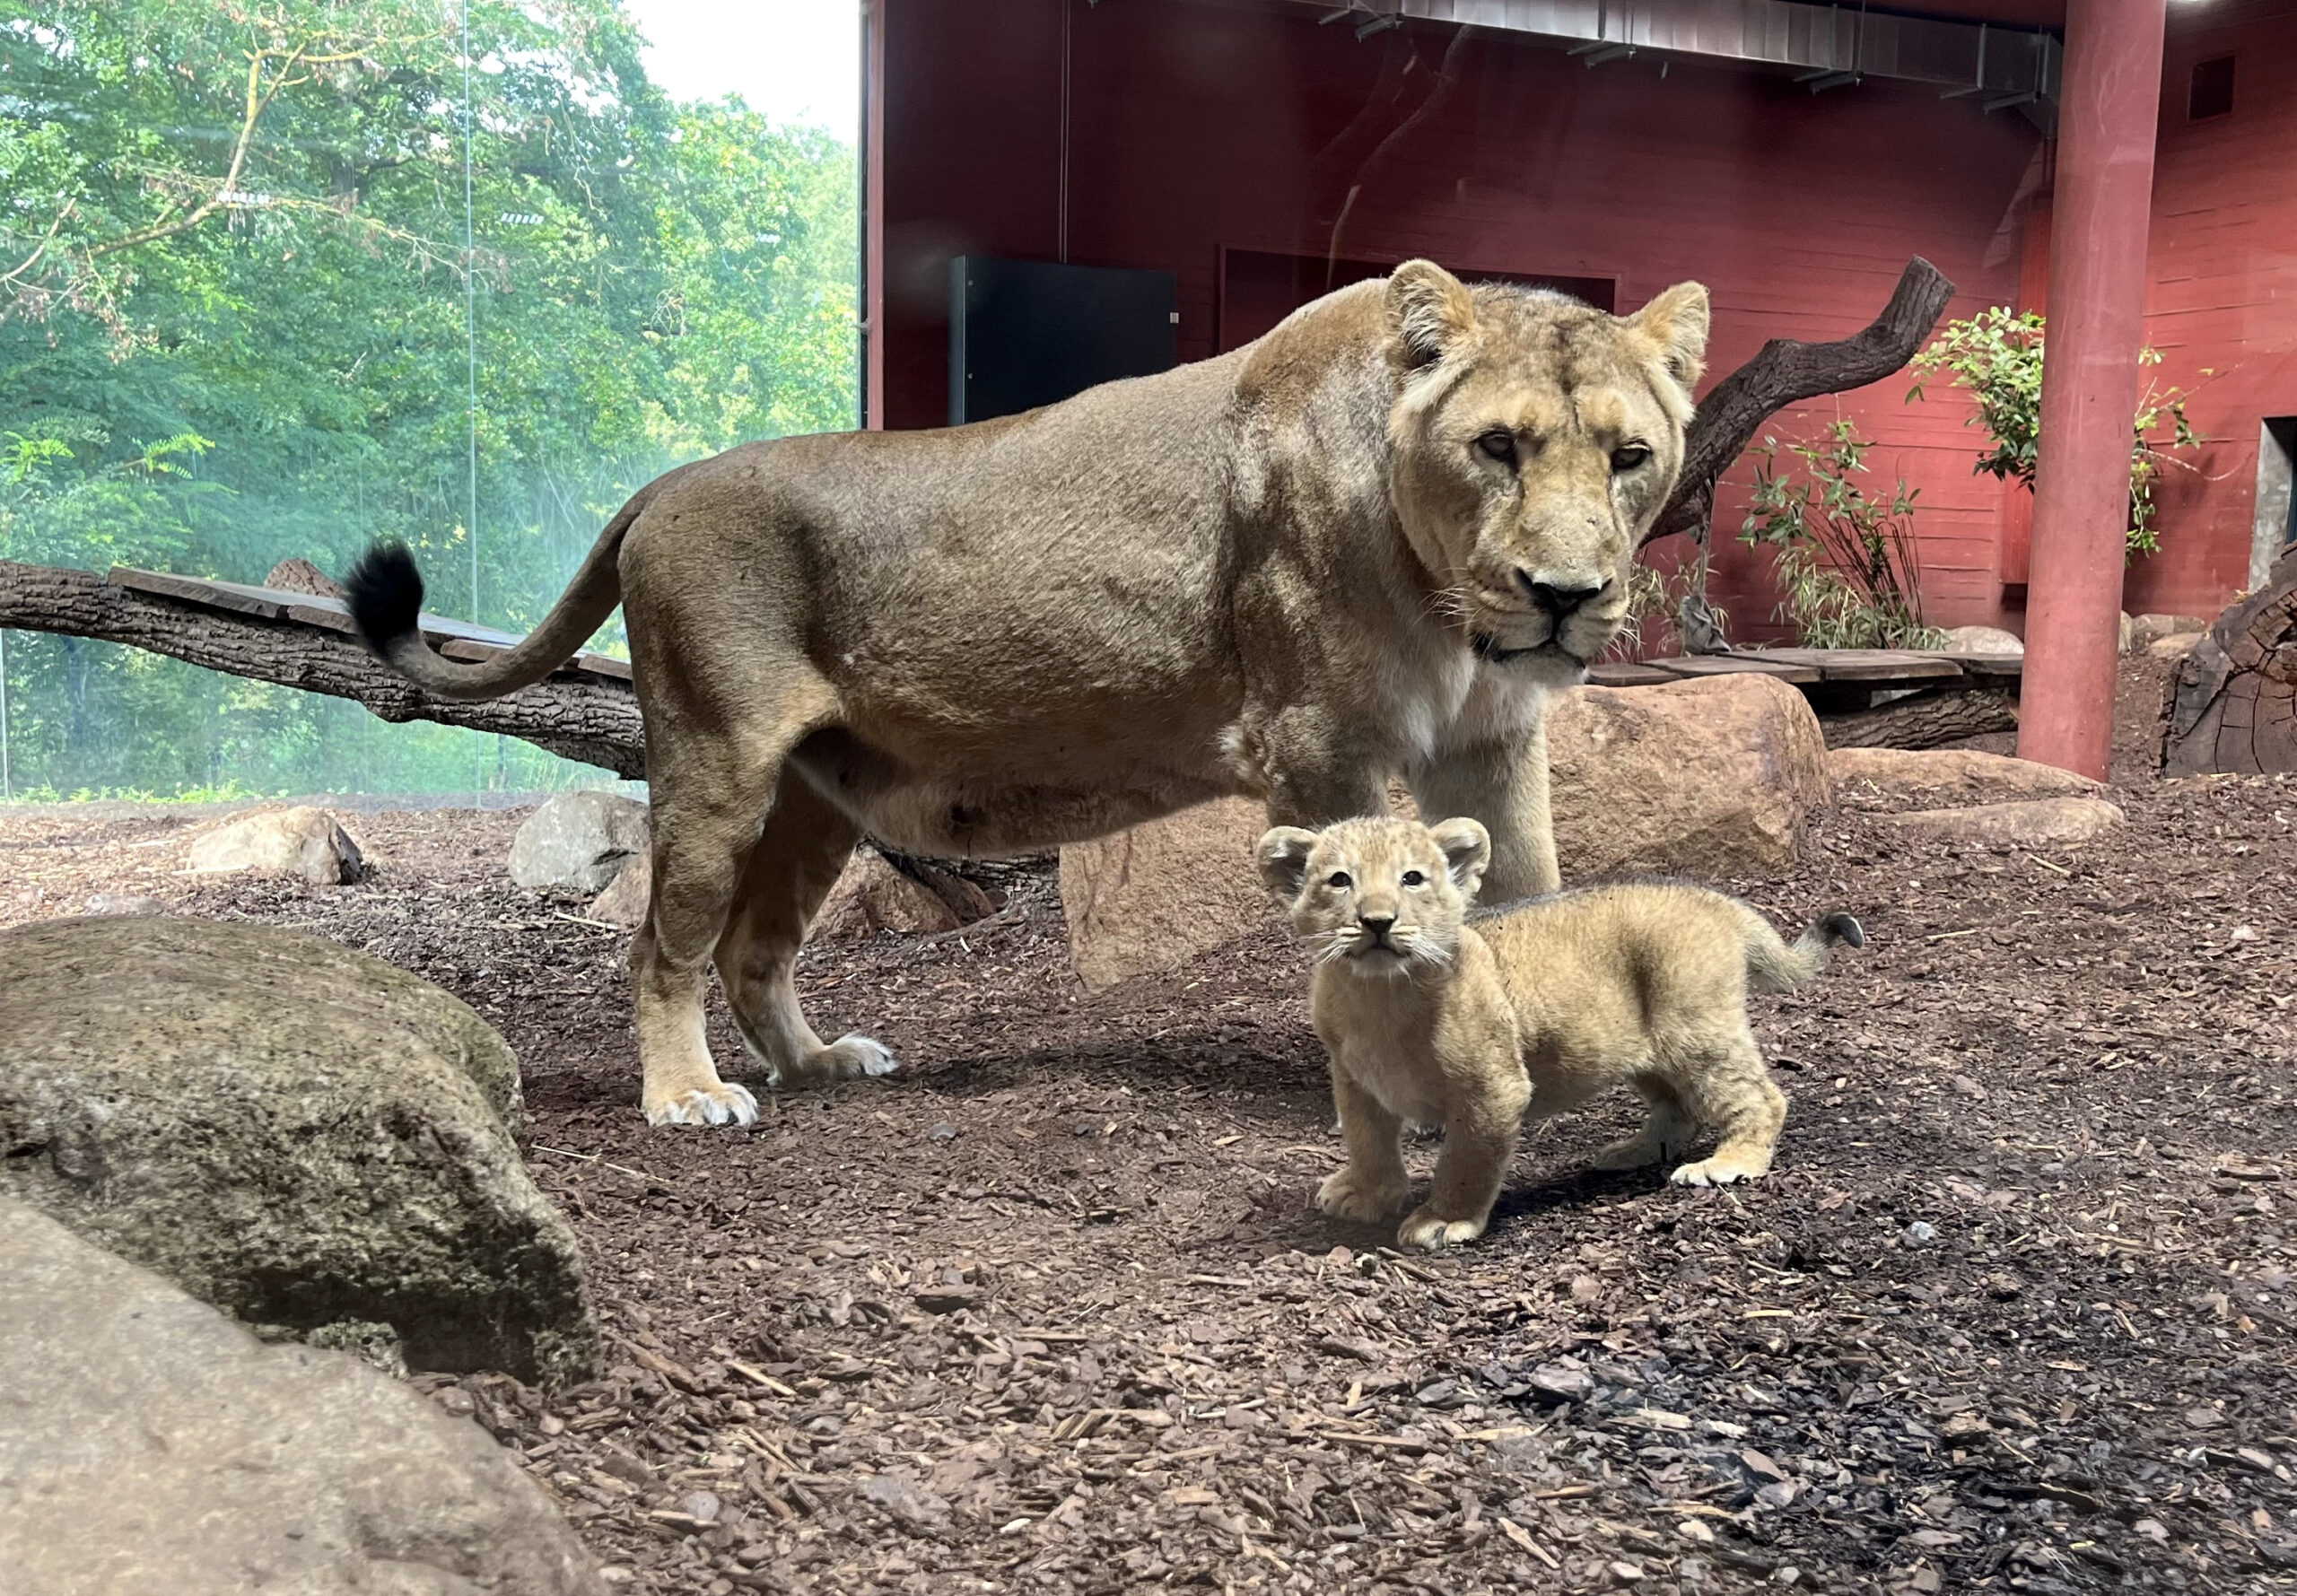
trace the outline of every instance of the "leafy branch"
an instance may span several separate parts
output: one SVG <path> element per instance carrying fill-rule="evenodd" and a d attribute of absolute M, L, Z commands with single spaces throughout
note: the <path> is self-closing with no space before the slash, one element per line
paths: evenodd
<path fill-rule="evenodd" d="M 1740 535 L 1743 545 L 1774 547 L 1783 591 L 1777 616 L 1792 621 L 1804 645 L 1824 648 L 1922 648 L 1937 646 L 1942 635 L 1921 622 L 1919 549 L 1912 528 L 1917 493 L 1900 478 L 1886 501 L 1870 498 L 1857 482 L 1872 441 L 1857 439 L 1849 420 L 1837 420 L 1821 441 L 1781 444 L 1769 436 L 1749 452 L 1756 457 L 1754 489 Z M 1782 452 L 1802 461 L 1803 476 L 1779 466 Z"/>

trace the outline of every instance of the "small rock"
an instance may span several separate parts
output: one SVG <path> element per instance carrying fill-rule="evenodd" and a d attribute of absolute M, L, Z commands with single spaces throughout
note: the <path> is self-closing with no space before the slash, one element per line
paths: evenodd
<path fill-rule="evenodd" d="M 587 917 L 632 930 L 643 924 L 651 907 L 651 853 L 642 850 L 630 857 L 607 886 L 588 906 Z"/>
<path fill-rule="evenodd" d="M 983 1300 L 983 1292 L 975 1286 L 942 1284 L 930 1286 L 917 1292 L 914 1296 L 915 1305 L 926 1312 L 939 1314 L 955 1313 L 978 1307 Z"/>
<path fill-rule="evenodd" d="M 2193 653 L 2205 634 L 2197 632 L 2174 634 L 2156 639 L 2145 645 L 2143 651 L 2152 658 L 2170 662 L 2182 661 Z"/>
<path fill-rule="evenodd" d="M 1791 1480 L 1782 1480 L 1767 1484 L 1758 1488 L 1756 1495 L 1757 1500 L 1766 1505 L 1777 1508 L 1783 1508 L 1791 1504 L 1799 1494 L 1799 1484 Z"/>
<path fill-rule="evenodd" d="M 928 1133 L 930 1139 L 938 1142 L 945 1142 L 956 1139 L 959 1134 L 958 1128 L 951 1122 L 940 1121 L 932 1126 Z"/>
<path fill-rule="evenodd" d="M 1688 1519 L 1676 1523 L 1675 1531 L 1683 1538 L 1701 1545 L 1711 1545 L 1715 1539 L 1714 1532 L 1708 1525 L 1696 1519 Z"/>
<path fill-rule="evenodd" d="M 950 932 L 991 911 L 988 899 L 977 885 L 956 876 L 946 877 L 953 891 L 965 895 L 963 914 L 934 890 L 898 870 L 872 847 L 858 847 L 821 906 L 809 929 L 809 939 L 825 941 L 866 939 L 883 933 L 915 935 Z"/>
<path fill-rule="evenodd" d="M 272 589 L 319 597 L 343 597 L 343 589 L 313 563 L 302 557 L 292 557 L 274 564 L 261 585 Z"/>
<path fill-rule="evenodd" d="M 2134 1533 L 2160 1544 L 2166 1544 L 2169 1539 L 2169 1531 L 2160 1521 L 2150 1517 L 2138 1519 L 2130 1527 Z"/>
<path fill-rule="evenodd" d="M 590 895 L 601 893 L 633 858 L 648 849 L 649 813 L 647 804 L 602 789 L 555 793 L 521 824 L 513 840 L 508 868 L 515 883 L 529 890 L 562 890 Z"/>
<path fill-rule="evenodd" d="M 2000 628 L 1980 625 L 1969 625 L 1947 630 L 1943 651 L 1960 654 L 1998 656 L 2022 656 L 2024 651 L 2022 641 L 2017 634 Z"/>
<path fill-rule="evenodd" d="M 2223 1414 L 2212 1408 L 2199 1407 L 2186 1410 L 2184 1417 L 2188 1424 L 2197 1429 L 2208 1429 L 2222 1426 L 2224 1421 Z"/>
<path fill-rule="evenodd" d="M 696 1491 L 683 1496 L 678 1502 L 678 1510 L 704 1525 L 717 1522 L 722 1510 L 722 1500 L 713 1493 L 706 1491 Z"/>
<path fill-rule="evenodd" d="M 1974 1441 L 1991 1435 L 1991 1426 L 1983 1416 L 1974 1411 L 1965 1410 L 1950 1415 L 1942 1424 L 1939 1432 L 1942 1439 L 1951 1442 Z"/>
<path fill-rule="evenodd" d="M 1802 1575 L 1800 1568 L 1788 1564 L 1777 1568 L 1771 1575 L 1771 1582 L 1781 1586 L 1794 1586 L 1800 1582 Z"/>
<path fill-rule="evenodd" d="M 188 859 L 189 869 L 197 874 L 246 873 L 301 879 L 311 885 L 336 885 L 357 881 L 363 868 L 360 850 L 333 816 L 322 809 L 307 806 L 281 810 L 258 812 L 236 817 L 200 835 L 192 844 Z"/>
<path fill-rule="evenodd" d="M 1989 1295 L 1998 1301 L 2012 1301 L 2023 1294 L 2023 1283 L 2015 1277 L 2005 1272 L 1997 1271 L 1987 1278 L 1986 1284 Z"/>
<path fill-rule="evenodd" d="M 2259 939 L 2259 934 L 2253 926 L 2244 924 L 2236 927 L 2229 933 L 2229 940 L 2235 943 L 2254 942 Z"/>
<path fill-rule="evenodd" d="M 1901 1232 L 1901 1238 L 1907 1245 L 1913 1247 L 1926 1247 L 1937 1242 L 1939 1233 L 1934 1225 L 1926 1221 L 1917 1220 L 1907 1225 Z"/>
<path fill-rule="evenodd" d="M 1594 1276 L 1583 1274 L 1574 1278 L 1569 1284 L 1569 1295 L 1576 1304 L 1592 1304 L 1602 1301 L 1603 1289 L 1601 1280 Z"/>
<path fill-rule="evenodd" d="M 1772 1481 L 1785 1481 L 1787 1478 L 1786 1470 L 1767 1454 L 1755 1449 L 1744 1449 L 1738 1455 L 1740 1463 L 1752 1476 Z"/>
<path fill-rule="evenodd" d="M 1621 1586 L 1631 1586 L 1640 1582 L 1644 1577 L 1644 1569 L 1639 1564 L 1623 1560 L 1612 1560 L 1607 1565 L 1607 1571 L 1613 1583 Z"/>
<path fill-rule="evenodd" d="M 920 1533 L 947 1526 L 950 1511 L 948 1502 L 911 1480 L 895 1475 L 880 1474 L 870 1477 L 863 1485 L 863 1496 L 904 1528 Z"/>
<path fill-rule="evenodd" d="M 157 897 L 147 895 L 100 893 L 88 898 L 83 911 L 88 916 L 141 916 L 163 915 L 170 912 L 170 905 Z"/>
<path fill-rule="evenodd" d="M 2065 797 L 2026 801 L 1982 804 L 1965 807 L 1915 811 L 1886 817 L 1886 824 L 1917 837 L 1967 844 L 2000 844 L 2016 847 L 2039 847 L 2086 842 L 2121 826 L 2127 818 L 2119 807 L 2098 798 Z"/>
<path fill-rule="evenodd" d="M 2205 617 L 2146 612 L 2133 618 L 2127 630 L 2125 651 L 2153 651 L 2155 644 L 2176 639 L 2190 639 L 2196 643 L 2208 630 L 2209 623 Z"/>
<path fill-rule="evenodd" d="M 1446 1379 L 1432 1382 L 1415 1392 L 1415 1400 L 1420 1406 L 1440 1409 L 1456 1408 L 1466 1405 L 1472 1397 L 1456 1381 Z"/>
<path fill-rule="evenodd" d="M 1593 1378 L 1584 1370 L 1550 1362 L 1531 1371 L 1526 1382 L 1533 1391 L 1555 1401 L 1565 1402 L 1583 1400 L 1592 1394 L 1595 1385 Z"/>

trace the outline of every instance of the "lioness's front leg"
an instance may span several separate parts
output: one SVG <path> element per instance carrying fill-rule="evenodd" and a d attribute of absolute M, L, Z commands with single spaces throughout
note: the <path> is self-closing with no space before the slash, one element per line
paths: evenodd
<path fill-rule="evenodd" d="M 1335 1055 L 1331 1063 L 1331 1079 L 1348 1157 L 1346 1167 L 1322 1182 L 1315 1199 L 1320 1210 L 1332 1217 L 1365 1224 L 1384 1218 L 1402 1205 L 1410 1192 L 1410 1182 L 1401 1152 L 1402 1121 L 1354 1080 Z"/>
<path fill-rule="evenodd" d="M 1480 820 L 1490 835 L 1491 857 L 1480 894 L 1481 902 L 1494 905 L 1558 890 L 1560 881 L 1550 805 L 1550 783 L 1543 715 L 1535 716 L 1512 741 L 1489 740 L 1442 750 L 1406 775 L 1422 816 L 1428 823 L 1463 816 Z"/>

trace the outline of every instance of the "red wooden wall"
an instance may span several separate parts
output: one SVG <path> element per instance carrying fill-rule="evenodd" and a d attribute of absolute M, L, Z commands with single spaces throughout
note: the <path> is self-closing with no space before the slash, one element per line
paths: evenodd
<path fill-rule="evenodd" d="M 2240 4 L 2174 9 L 2166 52 L 2149 263 L 2148 339 L 2165 357 L 2149 374 L 2157 382 L 2197 388 L 2188 416 L 2212 440 L 2197 474 L 2177 474 L 2162 490 L 2162 552 L 2130 572 L 2126 608 L 2215 615 L 2247 579 L 2261 417 L 2297 415 L 2297 17 L 2284 1 Z M 2230 54 L 2236 57 L 2232 112 L 2200 122 L 2188 120 L 2187 92 L 2196 62 Z"/>
<path fill-rule="evenodd" d="M 1166 269 L 1179 275 L 1183 359 L 1213 353 L 1221 248 L 1398 258 L 1421 253 L 1466 268 L 1616 279 L 1622 310 L 1686 276 L 1708 284 L 1716 310 L 1709 369 L 1726 373 L 1771 336 L 1838 337 L 1872 318 L 1909 254 L 1926 254 L 1960 284 L 1954 316 L 2019 296 L 2025 206 L 2040 177 L 2039 135 L 2022 117 L 1880 82 L 1815 96 L 1785 77 L 1676 61 L 1664 80 L 1650 57 L 1589 68 L 1552 46 L 1479 32 L 1449 58 L 1450 29 L 1421 24 L 1357 40 L 1349 26 L 1318 27 L 1312 7 L 1205 0 L 878 0 L 885 36 L 883 422 L 891 426 L 938 425 L 946 416 L 946 259 L 967 249 Z M 1879 442 L 1871 458 L 1880 492 L 1900 475 L 1917 486 L 1929 617 L 1940 624 L 2017 622 L 2002 606 L 2001 488 L 1970 473 L 1978 440 L 1956 396 L 1906 406 L 1904 378 L 1776 418 L 1780 436 L 1811 435 L 1840 413 Z M 1761 561 L 1734 545 L 1742 497 L 1726 491 L 1717 515 L 1717 596 L 1739 636 L 1765 635 L 1773 598 Z M 1068 59 L 1064 204 L 1063 52 Z"/>

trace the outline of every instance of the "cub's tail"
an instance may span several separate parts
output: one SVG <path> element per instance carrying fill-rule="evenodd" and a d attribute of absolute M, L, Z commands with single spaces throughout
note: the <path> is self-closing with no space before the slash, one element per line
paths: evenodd
<path fill-rule="evenodd" d="M 380 541 L 370 546 L 346 574 L 346 603 L 360 635 L 373 651 L 410 680 L 438 697 L 459 702 L 495 698 L 544 679 L 574 655 L 620 602 L 618 556 L 624 535 L 649 493 L 642 492 L 604 530 L 566 591 L 536 629 L 511 649 L 473 665 L 450 660 L 432 650 L 421 635 L 418 622 L 424 588 L 412 554 L 402 543 Z"/>
<path fill-rule="evenodd" d="M 1792 945 L 1787 944 L 1761 915 L 1742 905 L 1745 948 L 1750 978 L 1759 989 L 1773 991 L 1789 991 L 1807 982 L 1824 967 L 1830 949 L 1836 942 L 1862 948 L 1866 936 L 1860 922 L 1848 912 L 1831 911 L 1812 921 Z"/>

